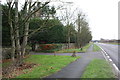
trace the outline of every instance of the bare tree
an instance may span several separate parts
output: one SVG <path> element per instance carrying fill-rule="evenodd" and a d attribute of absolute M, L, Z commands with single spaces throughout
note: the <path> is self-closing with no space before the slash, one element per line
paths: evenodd
<path fill-rule="evenodd" d="M 25 22 L 24 35 L 23 40 L 21 48 L 21 51 L 23 58 L 25 54 L 25 51 L 28 39 L 29 27 L 29 23 L 30 17 L 26 23 Z M 27 6 L 25 6 L 25 12 L 26 16 L 28 16 L 31 10 L 31 4 L 32 0 L 30 0 L 29 3 L 29 9 L 27 11 Z M 27 4 L 27 2 L 24 3 Z"/>
<path fill-rule="evenodd" d="M 76 42 L 78 48 L 81 48 L 82 51 L 82 46 L 83 46 L 87 43 L 92 39 L 92 37 L 91 33 L 89 29 L 89 25 L 85 18 L 87 16 L 82 13 L 78 13 L 77 24 L 77 42 L 76 40 L 77 44 Z"/>
<path fill-rule="evenodd" d="M 13 62 L 14 61 L 15 51 L 15 37 L 13 31 L 14 33 L 13 25 L 11 17 L 11 11 L 12 7 L 11 6 L 15 5 L 11 3 L 13 2 L 8 2 L 10 3 L 7 3 L 9 7 L 8 12 L 8 22 L 10 26 L 10 32 L 11 38 L 12 50 L 11 49 L 12 57 Z"/>
<path fill-rule="evenodd" d="M 7 4 L 9 8 L 9 12 L 8 16 L 10 28 L 11 35 L 12 51 L 12 58 L 14 61 L 15 52 L 17 53 L 17 57 L 18 59 L 17 63 L 18 65 L 22 63 L 22 58 L 24 57 L 26 49 L 28 39 L 29 33 L 29 21 L 33 14 L 34 14 L 41 9 L 46 6 L 49 2 L 45 2 L 43 5 L 41 2 L 37 2 L 36 0 L 36 2 L 32 2 L 32 0 L 29 0 L 29 3 L 28 0 L 25 1 L 23 9 L 24 13 L 25 14 L 19 14 L 20 12 L 18 10 L 18 0 L 14 0 L 13 2 L 13 0 L 9 0 L 7 3 Z M 20 32 L 20 27 L 23 26 L 24 26 L 23 29 L 24 27 L 23 32 L 23 39 L 21 43 L 20 41 L 21 37 Z M 15 9 L 15 17 L 13 20 L 11 17 L 12 12 L 10 11 L 13 9 Z M 32 8 L 36 5 L 42 5 L 40 6 L 33 11 Z M 21 25 L 19 22 L 19 18 L 22 18 L 21 23 L 22 21 Z M 37 31 L 32 31 L 35 32 Z"/>
<path fill-rule="evenodd" d="M 82 24 L 83 18 L 84 20 L 84 15 L 81 14 L 83 13 L 78 13 L 77 24 L 78 28 L 77 29 L 77 42 L 76 40 L 77 44 L 77 47 L 80 48 L 81 48 L 80 41 L 80 36 Z"/>
<path fill-rule="evenodd" d="M 74 13 L 75 13 L 75 11 L 77 10 L 77 8 L 75 10 L 72 11 L 70 6 L 71 6 L 72 2 L 67 2 L 67 3 L 64 3 L 64 6 L 66 5 L 66 7 L 64 8 L 64 7 L 62 7 L 62 11 L 61 14 L 62 15 L 60 20 L 65 24 L 66 24 L 66 27 L 67 27 L 67 35 L 66 35 L 66 40 L 68 42 L 68 45 L 67 46 L 68 48 L 70 48 L 70 42 L 71 42 L 71 29 L 70 28 L 71 28 L 71 24 L 74 24 L 75 21 L 74 21 Z M 62 14 L 62 12 L 65 12 Z M 63 10 L 65 10 L 63 11 Z"/>

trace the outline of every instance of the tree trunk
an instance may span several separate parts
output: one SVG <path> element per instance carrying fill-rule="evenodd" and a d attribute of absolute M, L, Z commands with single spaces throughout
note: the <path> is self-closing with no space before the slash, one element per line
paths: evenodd
<path fill-rule="evenodd" d="M 25 28 L 24 32 L 25 30 L 24 35 L 22 46 L 21 48 L 22 56 L 23 58 L 25 55 L 26 48 L 28 39 L 28 33 L 29 27 L 29 23 L 28 21 L 25 25 Z"/>
<path fill-rule="evenodd" d="M 23 58 L 25 55 L 27 43 L 28 39 L 29 29 L 29 23 L 30 17 L 26 23 L 25 22 L 24 35 L 21 49 L 22 55 Z M 31 4 L 32 0 L 30 0 L 29 4 L 29 8 L 27 13 L 27 7 L 26 5 L 25 12 L 26 16 L 28 16 L 31 10 Z"/>
<path fill-rule="evenodd" d="M 79 49 L 80 47 L 80 14 L 78 14 L 78 26 L 77 39 L 77 45 Z"/>
<path fill-rule="evenodd" d="M 14 62 L 15 52 L 15 41 L 13 33 L 13 31 L 12 22 L 10 26 L 11 27 L 10 31 L 11 37 L 12 49 L 11 54 L 12 52 L 12 57 L 11 57 Z"/>
<path fill-rule="evenodd" d="M 11 44 L 12 48 L 11 46 L 12 50 L 11 49 L 12 56 L 11 58 L 14 62 L 15 52 L 15 39 L 13 31 L 15 31 L 13 29 L 13 25 L 11 19 L 11 5 L 9 5 L 9 8 L 8 19 L 10 27 L 10 31 L 11 39 Z"/>
<path fill-rule="evenodd" d="M 68 21 L 68 50 L 70 47 L 70 26 Z"/>
<path fill-rule="evenodd" d="M 15 32 L 16 46 L 16 53 L 18 54 L 17 59 L 18 57 L 17 65 L 23 64 L 22 63 L 22 58 L 21 53 L 21 49 L 19 37 L 19 32 L 18 19 L 18 2 L 16 0 L 15 5 L 15 25 L 16 31 Z"/>
<path fill-rule="evenodd" d="M 70 47 L 70 36 L 68 36 L 68 50 Z"/>

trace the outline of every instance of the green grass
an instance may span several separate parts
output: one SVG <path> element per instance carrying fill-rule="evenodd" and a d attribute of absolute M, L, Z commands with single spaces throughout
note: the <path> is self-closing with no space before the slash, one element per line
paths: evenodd
<path fill-rule="evenodd" d="M 61 68 L 65 67 L 65 66 L 79 58 L 79 57 L 64 56 L 60 56 L 46 55 L 31 55 L 30 57 L 25 60 L 25 62 L 35 63 L 36 64 L 41 64 L 38 66 L 33 68 L 32 72 L 26 73 L 27 74 L 22 74 L 16 78 L 41 78 L 47 76 L 56 72 L 60 70 L 61 70 Z M 27 70 L 27 69 L 23 71 L 25 72 L 29 70 Z M 51 68 L 52 66 L 52 70 Z"/>
<path fill-rule="evenodd" d="M 35 52 L 46 53 L 53 53 L 59 50 L 60 49 L 53 49 L 49 50 L 45 50 L 37 51 Z"/>
<path fill-rule="evenodd" d="M 94 52 L 102 50 L 100 48 L 100 47 L 95 44 L 93 44 L 93 50 Z"/>
<path fill-rule="evenodd" d="M 73 53 L 74 51 L 77 52 L 86 52 L 89 47 L 90 47 L 91 43 L 88 44 L 83 47 L 83 50 L 77 49 L 66 49 L 58 51 L 56 52 L 59 53 Z"/>
<path fill-rule="evenodd" d="M 100 59 L 96 59 L 90 62 L 90 63 L 86 68 L 82 76 L 82 78 L 115 78 L 114 73 L 113 75 L 112 69 L 108 62 L 104 60 Z"/>
<path fill-rule="evenodd" d="M 0 66 L 2 65 L 2 67 L 7 67 L 11 65 L 11 62 L 4 62 L 6 63 L 2 63 Z"/>
<path fill-rule="evenodd" d="M 112 43 L 106 43 L 109 44 L 120 45 L 120 43 L 110 42 Z"/>

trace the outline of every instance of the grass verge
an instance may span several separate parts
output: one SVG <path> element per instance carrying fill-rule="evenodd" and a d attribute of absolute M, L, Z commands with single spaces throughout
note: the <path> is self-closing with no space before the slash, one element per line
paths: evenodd
<path fill-rule="evenodd" d="M 100 47 L 95 44 L 93 44 L 93 50 L 94 52 L 102 50 L 100 48 Z"/>
<path fill-rule="evenodd" d="M 106 43 L 109 44 L 120 45 L 120 43 L 110 42 L 112 43 Z"/>
<path fill-rule="evenodd" d="M 90 43 L 86 45 L 85 45 L 82 50 L 78 49 L 66 49 L 58 51 L 56 52 L 59 53 L 73 53 L 74 51 L 77 52 L 86 52 L 89 47 L 90 47 L 91 43 Z"/>
<path fill-rule="evenodd" d="M 79 55 L 78 57 L 64 56 L 60 56 L 46 55 L 32 55 L 24 61 L 27 63 L 32 63 L 39 64 L 39 66 L 35 67 L 33 67 L 32 71 L 28 72 L 29 73 L 22 74 L 16 77 L 17 78 L 41 78 L 47 76 L 56 72 L 59 71 L 59 70 L 67 65 L 72 62 L 79 58 Z M 25 72 L 29 71 L 27 70 L 27 69 L 23 71 Z"/>
<path fill-rule="evenodd" d="M 53 49 L 49 50 L 44 50 L 36 51 L 34 52 L 45 53 L 53 53 L 59 50 L 60 49 Z"/>
<path fill-rule="evenodd" d="M 92 61 L 91 62 L 86 68 L 82 76 L 82 78 L 115 78 L 114 73 L 113 75 L 112 69 L 107 61 L 99 59 L 96 59 Z"/>

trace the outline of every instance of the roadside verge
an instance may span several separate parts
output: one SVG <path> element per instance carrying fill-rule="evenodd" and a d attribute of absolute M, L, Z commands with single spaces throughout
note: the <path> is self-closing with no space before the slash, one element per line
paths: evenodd
<path fill-rule="evenodd" d="M 114 73 L 116 77 L 120 78 L 120 71 L 116 65 L 108 54 L 103 48 L 99 46 L 100 47 L 102 51 L 101 52 L 103 55 L 106 61 L 110 62 L 109 63 L 112 67 Z"/>

